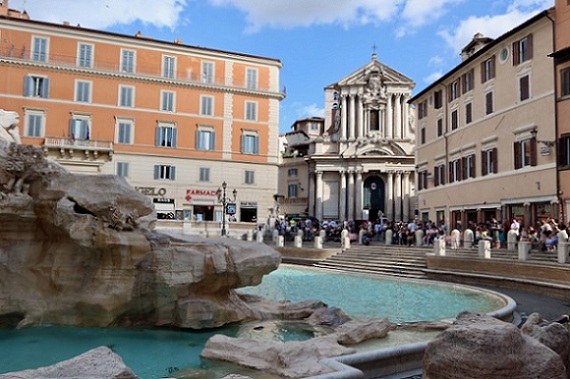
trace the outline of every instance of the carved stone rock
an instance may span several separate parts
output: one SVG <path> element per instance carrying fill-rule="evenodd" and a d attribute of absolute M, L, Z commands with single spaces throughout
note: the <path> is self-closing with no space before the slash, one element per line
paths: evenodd
<path fill-rule="evenodd" d="M 561 358 L 558 354 L 535 339 L 523 334 L 515 325 L 504 322 L 489 316 L 466 312 L 459 315 L 453 325 L 429 343 L 424 355 L 423 366 L 423 378 L 457 379 L 502 378 L 535 378 L 562 379 L 566 378 L 565 368 Z"/>
<path fill-rule="evenodd" d="M 137 379 L 139 378 L 131 369 L 126 366 L 121 358 L 106 347 L 98 347 L 68 360 L 60 362 L 54 365 L 40 368 L 33 370 L 29 370 L 0 374 L 0 379 L 26 379 L 49 378 L 99 379 Z"/>

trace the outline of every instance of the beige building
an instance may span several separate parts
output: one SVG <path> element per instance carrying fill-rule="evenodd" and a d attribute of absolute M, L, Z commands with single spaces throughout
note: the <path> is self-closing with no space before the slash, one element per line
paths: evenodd
<path fill-rule="evenodd" d="M 398 220 L 407 220 L 414 217 L 415 209 L 414 191 L 415 171 L 414 160 L 415 134 L 414 119 L 408 103 L 415 85 L 412 80 L 377 60 L 375 53 L 369 63 L 337 82 L 325 87 L 325 110 L 324 124 L 311 129 L 313 120 L 302 120 L 294 126 L 294 132 L 285 136 L 288 141 L 282 164 L 280 191 L 284 205 L 295 201 L 304 202 L 306 213 L 319 219 L 358 220 L 374 220 L 380 216 Z M 297 174 L 308 175 L 302 178 L 291 178 L 289 168 L 297 168 Z M 297 180 L 299 192 L 291 191 L 291 184 Z M 302 151 L 302 161 L 298 154 L 294 155 L 295 151 Z M 305 136 L 299 137 L 301 130 Z M 300 169 L 303 164 L 306 168 Z"/>
<path fill-rule="evenodd" d="M 534 225 L 541 218 L 558 217 L 559 205 L 556 176 L 555 109 L 553 62 L 548 56 L 553 50 L 553 22 L 549 11 L 545 11 L 494 40 L 478 35 L 462 52 L 463 62 L 410 100 L 417 108 L 417 129 L 418 133 L 416 155 L 418 208 L 422 219 L 445 222 L 453 227 L 464 227 L 470 222 L 485 222 L 493 217 L 506 222 L 515 217 L 525 226 Z"/>
<path fill-rule="evenodd" d="M 238 222 L 248 223 L 262 221 L 274 204 L 273 194 L 277 192 L 279 117 L 280 101 L 285 97 L 280 85 L 281 62 L 277 59 L 186 45 L 179 40 L 171 42 L 155 40 L 139 33 L 130 36 L 89 29 L 67 23 L 57 24 L 34 21 L 27 14 L 8 9 L 8 0 L 0 3 L 0 108 L 19 112 L 22 143 L 42 146 L 47 155 L 75 173 L 114 174 L 125 177 L 130 184 L 153 200 L 160 218 L 187 223 L 191 226 L 217 231 L 224 212 L 217 193 L 223 182 L 227 182 L 228 197 L 236 188 L 235 215 Z"/>

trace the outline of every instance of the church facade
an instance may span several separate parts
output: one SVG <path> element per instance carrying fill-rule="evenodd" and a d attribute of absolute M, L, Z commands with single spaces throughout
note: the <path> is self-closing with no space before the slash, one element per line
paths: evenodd
<path fill-rule="evenodd" d="M 414 116 L 408 104 L 415 82 L 379 61 L 374 53 L 369 63 L 342 79 L 325 87 L 325 116 L 321 135 L 312 139 L 303 160 L 308 169 L 307 214 L 322 220 L 374 220 L 379 217 L 386 217 L 391 220 L 407 220 L 413 218 L 415 213 L 415 166 L 414 162 L 415 134 Z M 295 150 L 294 144 L 289 144 L 288 149 Z"/>

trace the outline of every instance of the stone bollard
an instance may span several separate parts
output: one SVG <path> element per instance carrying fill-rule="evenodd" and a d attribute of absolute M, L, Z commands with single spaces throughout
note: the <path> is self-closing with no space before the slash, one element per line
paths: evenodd
<path fill-rule="evenodd" d="M 491 257 L 491 242 L 487 240 L 480 240 L 478 243 L 478 256 L 481 258 L 490 259 Z"/>
<path fill-rule="evenodd" d="M 528 241 L 520 241 L 518 245 L 518 259 L 521 261 L 527 261 L 529 257 L 529 255 L 531 248 L 531 243 Z"/>
<path fill-rule="evenodd" d="M 322 244 L 323 239 L 319 236 L 316 236 L 314 239 L 314 248 L 318 249 L 322 249 L 323 247 L 323 242 Z"/>
<path fill-rule="evenodd" d="M 249 230 L 246 235 L 246 239 L 248 242 L 252 242 L 253 240 L 253 231 Z"/>
<path fill-rule="evenodd" d="M 299 234 L 294 237 L 294 247 L 297 248 L 302 248 L 303 239 L 302 235 L 302 231 L 300 236 Z"/>
<path fill-rule="evenodd" d="M 445 256 L 446 254 L 446 246 L 445 239 L 440 239 L 438 238 L 433 241 L 434 245 L 433 246 L 435 255 L 438 256 Z"/>
<path fill-rule="evenodd" d="M 390 245 L 392 244 L 393 230 L 389 229 L 388 228 L 385 232 L 385 245 Z"/>
<path fill-rule="evenodd" d="M 558 260 L 559 263 L 564 264 L 569 262 L 568 255 L 569 249 L 569 243 L 566 241 L 562 241 L 559 239 L 557 250 Z"/>
<path fill-rule="evenodd" d="M 256 241 L 261 243 L 264 242 L 264 231 L 262 230 L 258 230 L 256 234 Z"/>
<path fill-rule="evenodd" d="M 423 245 L 423 241 L 424 233 L 422 229 L 418 229 L 415 233 L 415 245 L 416 247 L 420 247 Z"/>
<path fill-rule="evenodd" d="M 507 234 L 507 247 L 509 251 L 516 251 L 517 245 L 517 233 L 513 230 L 509 230 L 509 231 Z"/>
<path fill-rule="evenodd" d="M 278 235 L 277 241 L 276 245 L 279 247 L 284 247 L 284 236 Z"/>
<path fill-rule="evenodd" d="M 272 233 L 272 239 L 273 243 L 277 245 L 278 244 L 279 232 L 277 229 L 274 229 Z"/>
<path fill-rule="evenodd" d="M 474 239 L 473 231 L 469 228 L 465 230 L 464 235 L 464 247 L 467 248 L 471 248 L 473 247 Z"/>
<path fill-rule="evenodd" d="M 319 237 L 320 237 L 322 241 L 325 241 L 326 237 L 326 230 L 322 229 L 321 229 L 319 233 Z"/>
<path fill-rule="evenodd" d="M 557 235 L 558 239 L 558 241 L 567 242 L 568 242 L 569 238 L 568 234 L 564 228 L 563 230 L 559 231 Z"/>
<path fill-rule="evenodd" d="M 297 236 L 301 237 L 302 240 L 304 236 L 304 232 L 303 229 L 298 229 L 297 234 Z"/>
<path fill-rule="evenodd" d="M 451 233 L 450 244 L 452 249 L 458 249 L 460 246 L 461 234 L 459 230 L 457 229 L 453 229 Z"/>
<path fill-rule="evenodd" d="M 347 229 L 343 229 L 341 233 L 341 247 L 343 250 L 350 249 L 350 242 L 349 233 Z"/>
<path fill-rule="evenodd" d="M 363 238 L 366 233 L 367 233 L 366 230 L 362 229 L 360 229 L 358 236 L 358 244 L 363 244 Z"/>

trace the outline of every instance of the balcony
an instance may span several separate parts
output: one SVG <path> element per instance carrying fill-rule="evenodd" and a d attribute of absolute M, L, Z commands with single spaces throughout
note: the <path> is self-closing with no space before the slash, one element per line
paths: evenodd
<path fill-rule="evenodd" d="M 46 155 L 57 160 L 77 160 L 103 163 L 112 159 L 113 151 L 113 141 L 108 141 L 86 140 L 72 139 L 65 137 L 46 137 L 42 146 Z"/>

